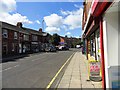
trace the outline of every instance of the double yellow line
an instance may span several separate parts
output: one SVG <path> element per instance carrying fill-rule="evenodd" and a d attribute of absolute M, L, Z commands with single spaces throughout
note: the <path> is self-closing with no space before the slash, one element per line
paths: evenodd
<path fill-rule="evenodd" d="M 66 64 L 68 63 L 75 53 L 75 51 L 68 59 L 62 66 L 58 71 L 56 74 L 47 86 L 46 89 L 46 90 L 49 89 L 57 77 Z"/>

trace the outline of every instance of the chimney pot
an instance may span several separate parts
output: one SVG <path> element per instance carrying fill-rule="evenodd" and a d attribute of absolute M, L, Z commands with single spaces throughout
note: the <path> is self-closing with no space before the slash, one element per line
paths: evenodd
<path fill-rule="evenodd" d="M 42 28 L 41 29 L 40 27 L 39 32 L 42 32 Z"/>
<path fill-rule="evenodd" d="M 19 28 L 22 28 L 22 22 L 18 22 L 17 25 Z"/>

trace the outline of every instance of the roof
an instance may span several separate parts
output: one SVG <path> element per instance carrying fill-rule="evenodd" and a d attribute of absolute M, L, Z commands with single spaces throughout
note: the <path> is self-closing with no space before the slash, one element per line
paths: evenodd
<path fill-rule="evenodd" d="M 41 36 L 47 32 L 40 32 L 36 30 L 28 28 L 23 27 L 21 28 L 20 28 L 17 26 L 4 22 L 0 21 L 1 25 L 2 25 L 2 29 L 6 29 L 15 31 L 20 32 L 26 34 L 32 34 L 41 35 Z"/>

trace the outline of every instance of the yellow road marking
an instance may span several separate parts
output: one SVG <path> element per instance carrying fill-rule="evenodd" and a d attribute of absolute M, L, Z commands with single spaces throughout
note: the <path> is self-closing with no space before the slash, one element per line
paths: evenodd
<path fill-rule="evenodd" d="M 49 89 L 54 81 L 61 71 L 71 58 L 75 53 L 75 51 L 68 59 L 62 66 L 59 70 L 54 77 L 50 82 L 46 88 L 47 89 Z"/>

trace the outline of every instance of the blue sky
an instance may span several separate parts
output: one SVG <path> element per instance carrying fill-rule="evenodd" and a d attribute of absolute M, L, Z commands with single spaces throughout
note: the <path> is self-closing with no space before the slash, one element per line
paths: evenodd
<path fill-rule="evenodd" d="M 64 36 L 65 35 L 75 37 L 79 37 L 81 34 L 81 26 L 82 10 L 82 2 L 16 2 L 15 0 L 11 0 L 11 5 L 7 5 L 9 4 L 3 0 L 2 0 L 4 5 L 2 6 L 5 6 L 6 4 L 7 8 L 6 9 L 3 7 L 4 8 L 6 12 L 2 12 L 5 13 L 10 17 L 14 19 L 10 20 L 8 18 L 5 20 L 12 24 L 14 24 L 18 22 L 16 21 L 21 21 L 23 22 L 23 26 L 26 27 L 31 28 L 37 30 L 42 27 L 42 22 L 44 18 L 44 31 L 50 33 L 50 34 L 57 33 L 60 35 Z M 17 20 L 15 19 L 16 17 L 17 19 Z M 1 21 L 1 17 L 0 19 Z"/>

